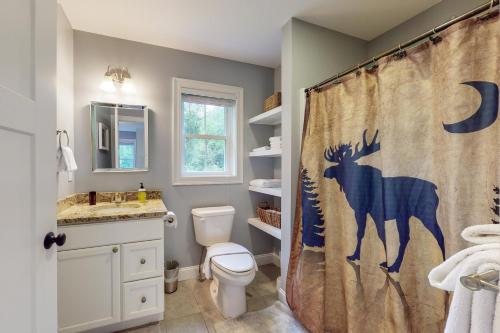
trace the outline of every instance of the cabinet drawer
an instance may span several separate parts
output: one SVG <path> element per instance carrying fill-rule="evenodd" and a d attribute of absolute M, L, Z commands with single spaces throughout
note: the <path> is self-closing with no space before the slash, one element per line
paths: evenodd
<path fill-rule="evenodd" d="M 122 292 L 123 305 L 122 312 L 122 320 L 128 320 L 150 315 L 164 312 L 163 278 L 162 276 L 157 278 L 147 279 L 138 281 L 123 283 Z"/>
<path fill-rule="evenodd" d="M 122 246 L 122 281 L 127 282 L 154 277 L 163 276 L 163 258 L 164 254 L 163 245 L 163 240 L 156 240 L 152 241 L 124 244 Z"/>

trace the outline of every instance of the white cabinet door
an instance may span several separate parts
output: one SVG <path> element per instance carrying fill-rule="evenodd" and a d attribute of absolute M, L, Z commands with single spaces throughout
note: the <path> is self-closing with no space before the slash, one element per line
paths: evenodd
<path fill-rule="evenodd" d="M 120 318 L 120 245 L 107 246 L 58 252 L 58 298 L 59 332 L 77 332 L 119 322 Z"/>
<path fill-rule="evenodd" d="M 55 332 L 57 328 L 56 277 L 56 245 L 46 251 L 43 246 L 44 237 L 49 231 L 56 232 L 55 204 L 57 199 L 56 188 L 56 92 L 55 88 L 56 64 L 56 0 L 1 0 L 0 5 L 0 154 L 1 158 L 0 173 L 0 208 L 2 215 L 0 222 L 0 261 L 2 265 L 0 277 L 0 332 L 30 333 L 35 332 Z"/>

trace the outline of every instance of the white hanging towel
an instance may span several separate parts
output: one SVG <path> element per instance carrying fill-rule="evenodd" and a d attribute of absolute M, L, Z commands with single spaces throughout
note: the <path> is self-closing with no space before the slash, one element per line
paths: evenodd
<path fill-rule="evenodd" d="M 455 333 L 486 332 L 482 330 L 484 326 L 495 325 L 494 321 L 500 318 L 489 318 L 487 323 L 476 321 L 472 322 L 470 318 L 478 316 L 472 313 L 473 293 L 477 293 L 465 288 L 460 281 L 460 277 L 476 273 L 482 273 L 478 270 L 485 265 L 500 265 L 500 243 L 493 243 L 479 245 L 465 249 L 455 254 L 449 258 L 430 272 L 428 278 L 431 285 L 437 288 L 454 292 L 444 333 Z M 496 309 L 487 300 L 479 299 L 483 294 L 478 294 L 474 296 L 477 298 L 476 302 L 480 302 L 484 305 L 480 310 L 488 313 L 495 313 Z M 473 329 L 470 324 L 475 324 Z"/>
<path fill-rule="evenodd" d="M 74 156 L 73 152 L 70 147 L 62 145 L 59 149 L 57 155 L 58 161 L 59 159 L 58 167 L 58 171 L 63 171 L 72 172 L 78 170 L 77 165 Z"/>
<path fill-rule="evenodd" d="M 204 274 L 206 279 L 210 279 L 212 276 L 211 268 L 210 264 L 213 257 L 225 255 L 236 254 L 247 253 L 251 256 L 254 263 L 255 270 L 259 270 L 257 264 L 251 252 L 250 252 L 244 247 L 238 244 L 229 242 L 225 242 L 223 243 L 218 243 L 208 247 L 205 259 L 202 270 Z"/>
<path fill-rule="evenodd" d="M 500 224 L 484 224 L 482 225 L 476 225 L 470 226 L 464 229 L 461 234 L 462 238 L 469 242 L 476 244 L 496 243 L 500 243 Z"/>
<path fill-rule="evenodd" d="M 470 327 L 471 327 L 470 333 L 499 332 L 500 326 L 495 331 L 494 326 L 494 319 L 500 320 L 500 315 L 495 317 L 495 311 L 500 312 L 500 296 L 489 290 L 483 290 L 476 291 L 472 293 L 472 298 L 471 321 Z M 500 265 L 492 264 L 485 264 L 478 267 L 477 274 L 491 270 L 496 270 L 500 269 Z"/>
<path fill-rule="evenodd" d="M 271 188 L 277 188 L 281 187 L 281 179 L 253 179 L 255 180 L 251 180 L 249 183 L 250 186 L 258 187 Z"/>

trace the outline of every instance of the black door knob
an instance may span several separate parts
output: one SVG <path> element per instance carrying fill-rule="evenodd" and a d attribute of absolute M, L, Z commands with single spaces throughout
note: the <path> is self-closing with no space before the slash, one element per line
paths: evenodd
<path fill-rule="evenodd" d="M 57 246 L 61 246 L 65 244 L 66 239 L 66 235 L 63 233 L 57 235 L 57 238 L 53 232 L 48 232 L 50 233 L 47 233 L 44 239 L 44 248 L 46 249 L 50 249 L 53 244 L 56 243 Z"/>

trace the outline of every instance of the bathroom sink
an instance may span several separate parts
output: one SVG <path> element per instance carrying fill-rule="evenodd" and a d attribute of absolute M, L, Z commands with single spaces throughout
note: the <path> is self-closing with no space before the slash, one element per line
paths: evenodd
<path fill-rule="evenodd" d="M 119 213 L 123 211 L 130 211 L 131 209 L 140 208 L 141 206 L 140 204 L 132 203 L 123 203 L 119 204 L 112 203 L 93 207 L 92 210 L 93 210 L 100 213 Z"/>

